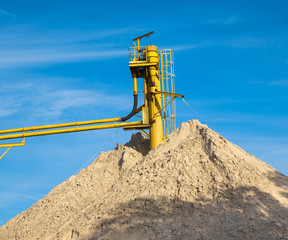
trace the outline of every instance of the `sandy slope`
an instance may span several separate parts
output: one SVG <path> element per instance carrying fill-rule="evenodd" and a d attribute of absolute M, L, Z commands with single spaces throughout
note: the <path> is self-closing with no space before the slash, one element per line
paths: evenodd
<path fill-rule="evenodd" d="M 126 146 L 119 145 L 112 151 L 103 153 L 88 167 L 56 187 L 46 196 L 26 211 L 12 219 L 0 228 L 0 239 L 111 239 L 270 239 L 288 239 L 288 178 L 276 171 L 270 166 L 244 151 L 197 121 L 193 120 L 182 124 L 168 139 L 155 149 L 147 154 L 148 143 L 137 134 Z"/>

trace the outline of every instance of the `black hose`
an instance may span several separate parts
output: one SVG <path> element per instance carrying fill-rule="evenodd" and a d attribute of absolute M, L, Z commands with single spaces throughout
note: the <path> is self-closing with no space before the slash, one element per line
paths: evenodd
<path fill-rule="evenodd" d="M 134 94 L 134 103 L 133 108 L 131 112 L 131 113 L 124 117 L 121 117 L 121 121 L 123 122 L 129 119 L 133 116 L 135 115 L 137 109 L 138 101 L 138 94 L 136 94 L 138 93 Z"/>

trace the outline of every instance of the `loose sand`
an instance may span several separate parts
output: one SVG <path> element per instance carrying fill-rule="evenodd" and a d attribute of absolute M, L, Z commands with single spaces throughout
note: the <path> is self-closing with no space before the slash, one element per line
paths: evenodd
<path fill-rule="evenodd" d="M 103 152 L 92 164 L 75 176 L 71 177 L 53 189 L 47 196 L 40 200 L 30 208 L 9 221 L 0 228 L 0 240 L 21 239 L 33 240 L 38 239 L 102 239 L 134 240 L 151 239 L 209 239 L 213 240 L 236 239 L 288 239 L 288 177 L 284 176 L 268 165 L 238 147 L 196 120 L 183 124 L 164 142 L 152 151 L 148 152 L 149 144 L 140 134 L 133 135 L 130 142 L 124 146 L 119 144 L 115 149 L 109 152 Z"/>

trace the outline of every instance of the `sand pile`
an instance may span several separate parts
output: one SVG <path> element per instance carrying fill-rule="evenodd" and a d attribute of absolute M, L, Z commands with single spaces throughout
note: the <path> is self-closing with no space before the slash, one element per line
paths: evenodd
<path fill-rule="evenodd" d="M 56 187 L 46 196 L 26 211 L 21 213 L 0 228 L 0 239 L 48 239 L 128 239 L 220 239 L 288 239 L 288 178 L 276 171 L 270 166 L 254 157 L 214 132 L 205 125 L 200 124 L 196 119 L 182 124 L 168 139 L 155 149 L 148 153 L 148 143 L 139 135 L 134 135 L 129 143 L 125 146 L 119 145 L 112 151 L 103 153 L 88 167 Z"/>

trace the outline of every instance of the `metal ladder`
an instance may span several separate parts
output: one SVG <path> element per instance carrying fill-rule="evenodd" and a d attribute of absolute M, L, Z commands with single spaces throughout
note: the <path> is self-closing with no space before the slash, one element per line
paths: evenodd
<path fill-rule="evenodd" d="M 160 76 L 162 88 L 161 90 L 162 92 L 175 93 L 175 86 L 174 63 L 174 54 L 172 50 L 169 49 L 159 50 L 160 64 Z M 163 130 L 164 138 L 166 139 L 170 133 L 171 134 L 176 128 L 176 108 L 175 97 L 174 97 L 170 95 L 162 95 L 162 104 L 163 108 L 162 112 L 163 116 Z"/>

